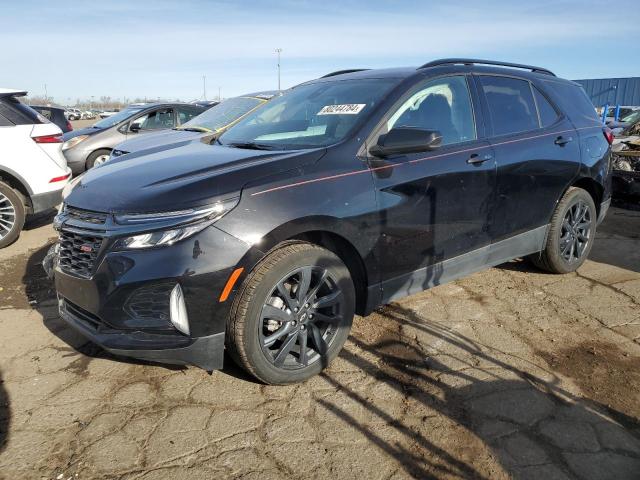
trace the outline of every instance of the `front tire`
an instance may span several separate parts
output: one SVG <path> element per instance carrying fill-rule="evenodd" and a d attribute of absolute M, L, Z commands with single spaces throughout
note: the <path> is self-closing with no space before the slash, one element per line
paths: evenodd
<path fill-rule="evenodd" d="M 285 244 L 271 251 L 246 278 L 233 304 L 227 329 L 227 347 L 232 358 L 243 368 L 266 384 L 289 384 L 303 381 L 321 372 L 341 350 L 349 334 L 355 309 L 355 290 L 348 269 L 335 254 L 318 246 L 301 242 Z"/>
<path fill-rule="evenodd" d="M 0 182 L 0 248 L 4 248 L 17 240 L 23 228 L 25 220 L 25 210 L 24 203 L 20 194 L 7 184 Z"/>
<path fill-rule="evenodd" d="M 578 269 L 588 257 L 594 241 L 596 229 L 597 213 L 593 199 L 589 193 L 583 189 L 575 187 L 571 187 L 560 200 L 553 214 L 544 250 L 537 254 L 531 256 L 530 260 L 539 268 L 554 273 L 562 274 L 572 272 Z"/>

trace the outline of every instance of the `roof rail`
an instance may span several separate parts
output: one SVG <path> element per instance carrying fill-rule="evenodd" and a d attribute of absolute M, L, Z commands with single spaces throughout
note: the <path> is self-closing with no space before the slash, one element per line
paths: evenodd
<path fill-rule="evenodd" d="M 429 62 L 417 68 L 419 69 L 428 68 L 437 66 L 458 64 L 471 65 L 479 64 L 480 65 L 492 65 L 531 70 L 533 72 L 556 76 L 554 73 L 547 69 L 535 66 L 513 63 L 488 60 L 461 58 L 448 58 L 446 59 L 441 59 Z"/>
<path fill-rule="evenodd" d="M 343 74 L 351 73 L 368 70 L 370 69 L 361 68 L 359 69 L 349 69 L 341 70 L 329 73 L 319 78 L 325 78 Z"/>

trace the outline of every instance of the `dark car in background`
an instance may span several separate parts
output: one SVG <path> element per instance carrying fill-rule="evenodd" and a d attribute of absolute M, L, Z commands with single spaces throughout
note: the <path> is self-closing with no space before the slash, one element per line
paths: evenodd
<path fill-rule="evenodd" d="M 31 108 L 35 110 L 41 114 L 50 121 L 55 124 L 61 129 L 64 134 L 73 130 L 73 128 L 69 121 L 66 117 L 64 108 L 49 106 L 45 106 L 31 105 Z"/>
<path fill-rule="evenodd" d="M 596 227 L 607 211 L 610 199 L 610 132 L 605 132 L 589 98 L 577 83 L 557 78 L 552 72 L 538 67 L 468 59 L 444 59 L 418 67 L 344 72 L 298 85 L 245 117 L 211 144 L 200 142 L 111 162 L 80 177 L 72 187 L 54 224 L 60 235 L 55 275 L 61 317 L 92 341 L 117 354 L 162 362 L 197 365 L 208 370 L 221 368 L 225 347 L 236 362 L 264 383 L 285 384 L 304 380 L 324 369 L 339 352 L 349 334 L 354 313 L 367 316 L 377 306 L 518 257 L 528 257 L 541 268 L 554 273 L 574 272 L 586 259 L 595 239 Z"/>
<path fill-rule="evenodd" d="M 128 139 L 163 130 L 171 129 L 181 125 L 204 112 L 207 108 L 185 103 L 152 103 L 154 104 L 132 105 L 99 121 L 90 127 L 63 134 L 63 144 L 62 149 L 68 165 L 75 175 L 79 174 L 108 159 L 114 146 Z"/>
<path fill-rule="evenodd" d="M 139 154 L 148 153 L 148 150 L 158 151 L 160 149 L 174 148 L 182 145 L 186 142 L 202 138 L 210 142 L 244 117 L 263 105 L 269 100 L 280 93 L 276 91 L 264 91 L 231 98 L 213 106 L 203 113 L 183 124 L 169 131 L 164 131 L 128 140 L 118 145 L 112 150 L 111 159 L 130 153 Z"/>

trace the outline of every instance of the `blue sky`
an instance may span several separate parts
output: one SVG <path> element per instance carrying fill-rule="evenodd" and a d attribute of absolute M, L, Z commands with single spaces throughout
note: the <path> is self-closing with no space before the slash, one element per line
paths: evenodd
<path fill-rule="evenodd" d="M 216 98 L 220 86 L 224 97 L 277 87 L 276 48 L 282 48 L 282 88 L 343 68 L 419 65 L 435 58 L 465 56 L 537 64 L 554 70 L 559 76 L 572 79 L 640 75 L 640 42 L 636 41 L 640 20 L 640 9 L 623 2 L 581 1 L 405 1 L 353 0 L 279 1 L 129 0 L 79 1 L 55 0 L 0 0 L 2 60 L 0 86 L 26 89 L 33 95 L 43 94 L 45 83 L 49 94 L 62 104 L 93 96 L 178 98 L 186 100 L 202 97 L 202 75 L 207 75 L 207 98 Z"/>

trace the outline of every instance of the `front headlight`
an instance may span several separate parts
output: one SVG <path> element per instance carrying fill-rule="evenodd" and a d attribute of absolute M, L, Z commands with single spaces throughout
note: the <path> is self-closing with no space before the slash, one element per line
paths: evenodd
<path fill-rule="evenodd" d="M 170 221 L 185 222 L 189 223 L 165 229 L 135 235 L 122 238 L 116 241 L 114 248 L 118 250 L 129 249 L 141 249 L 155 247 L 168 246 L 187 238 L 201 231 L 222 217 L 237 205 L 239 198 L 218 202 L 213 205 L 178 211 L 142 214 L 136 214 L 116 215 L 116 222 L 122 224 L 134 224 L 143 223 L 151 228 L 154 223 Z"/>
<path fill-rule="evenodd" d="M 67 150 L 75 146 L 90 137 L 88 136 L 90 135 L 80 135 L 75 137 L 74 137 L 63 143 L 62 147 L 61 147 L 63 151 Z"/>

